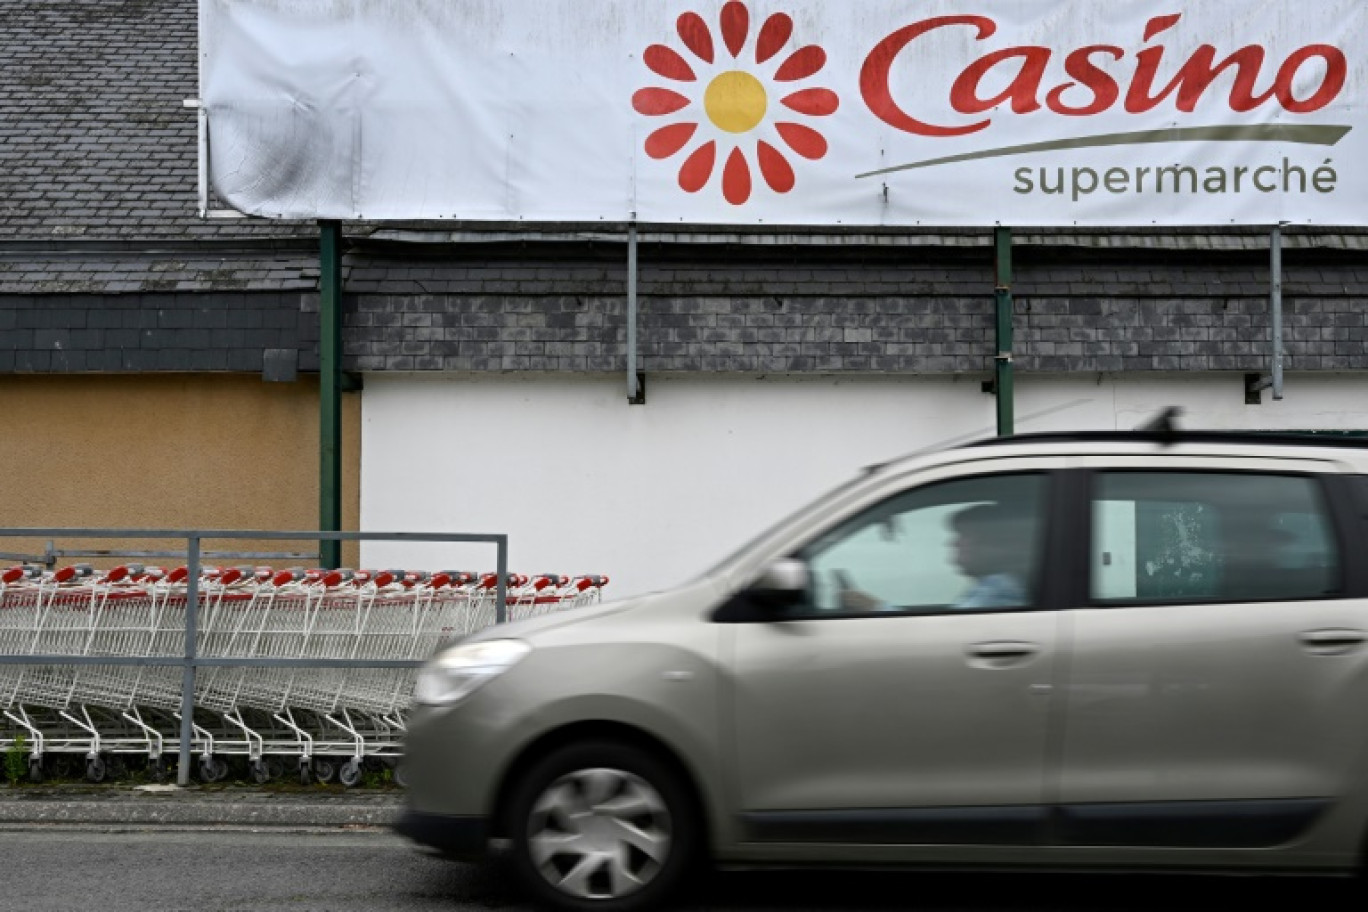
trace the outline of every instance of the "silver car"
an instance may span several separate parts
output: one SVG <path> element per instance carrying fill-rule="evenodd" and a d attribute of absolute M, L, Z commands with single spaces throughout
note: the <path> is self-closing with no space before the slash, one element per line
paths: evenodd
<path fill-rule="evenodd" d="M 876 467 L 777 525 L 689 585 L 667 592 L 484 630 L 438 653 L 419 674 L 404 759 L 408 805 L 397 830 L 425 846 L 468 860 L 501 843 L 533 898 L 560 909 L 640 910 L 672 897 L 693 865 L 803 864 L 1354 873 L 1361 867 L 1368 817 L 1368 447 L 1345 440 L 1167 430 L 1023 436 L 925 454 Z"/>

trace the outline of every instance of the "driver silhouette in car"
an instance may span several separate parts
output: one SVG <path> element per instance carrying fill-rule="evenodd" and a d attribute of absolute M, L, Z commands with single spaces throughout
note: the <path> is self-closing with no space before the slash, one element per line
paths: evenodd
<path fill-rule="evenodd" d="M 968 507 L 954 514 L 948 522 L 954 535 L 951 544 L 953 558 L 959 569 L 972 580 L 971 586 L 951 605 L 957 609 L 978 609 L 1024 607 L 1030 603 L 1025 572 L 1030 555 L 1026 525 L 1020 517 L 999 504 L 987 503 Z M 840 604 L 845 611 L 862 612 L 897 609 L 866 592 L 847 587 L 840 593 Z"/>

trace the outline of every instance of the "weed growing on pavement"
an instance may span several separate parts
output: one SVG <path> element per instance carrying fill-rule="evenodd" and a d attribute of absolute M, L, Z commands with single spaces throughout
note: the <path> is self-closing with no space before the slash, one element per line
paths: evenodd
<path fill-rule="evenodd" d="M 378 770 L 368 770 L 363 772 L 360 785 L 364 788 L 382 788 L 394 785 L 393 774 L 392 770 L 388 768 L 382 768 Z"/>
<path fill-rule="evenodd" d="M 11 785 L 15 785 L 24 778 L 27 771 L 26 740 L 25 735 L 17 734 L 5 752 L 4 765 L 5 776 Z"/>

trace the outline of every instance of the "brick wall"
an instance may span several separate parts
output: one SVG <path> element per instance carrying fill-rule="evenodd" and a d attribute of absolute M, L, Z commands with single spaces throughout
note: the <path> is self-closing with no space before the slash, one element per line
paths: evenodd
<path fill-rule="evenodd" d="M 985 248 L 860 249 L 642 245 L 639 267 L 638 364 L 646 372 L 841 373 L 981 373 L 990 369 L 994 350 L 992 256 Z M 354 371 L 613 372 L 625 370 L 626 277 L 624 248 L 608 244 L 475 244 L 397 249 L 358 242 L 347 252 L 344 285 L 344 367 Z M 258 252 L 171 264 L 134 280 L 119 269 L 77 259 L 41 266 L 52 274 L 43 286 L 27 274 L 24 293 L 12 293 L 0 268 L 0 372 L 260 371 L 268 358 L 287 356 L 306 372 L 317 368 L 317 259 L 304 251 L 271 262 Z M 1016 252 L 1014 294 L 1017 368 L 1037 372 L 1257 370 L 1268 365 L 1269 349 L 1268 263 L 1259 252 L 1087 251 L 1024 247 Z M 1346 251 L 1290 251 L 1284 262 L 1284 321 L 1287 370 L 1356 370 L 1368 368 L 1368 254 Z"/>

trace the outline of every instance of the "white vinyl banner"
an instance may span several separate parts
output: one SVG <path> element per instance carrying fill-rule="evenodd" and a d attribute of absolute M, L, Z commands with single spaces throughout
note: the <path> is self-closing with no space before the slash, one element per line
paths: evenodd
<path fill-rule="evenodd" d="M 280 218 L 398 220 L 434 219 L 846 226 L 1368 224 L 1368 8 L 1361 0 L 538 0 L 201 0 L 201 102 L 206 110 L 208 171 L 212 189 L 227 204 L 248 214 Z"/>

